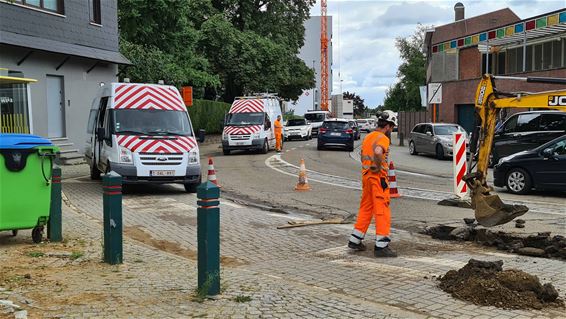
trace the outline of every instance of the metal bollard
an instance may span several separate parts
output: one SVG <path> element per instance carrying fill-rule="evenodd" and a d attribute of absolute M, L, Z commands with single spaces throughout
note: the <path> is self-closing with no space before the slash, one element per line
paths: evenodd
<path fill-rule="evenodd" d="M 197 205 L 199 206 L 197 210 L 197 236 L 198 258 L 198 289 L 206 291 L 207 295 L 216 295 L 220 293 L 220 238 L 219 234 L 220 228 L 219 204 L 220 188 L 213 183 L 208 181 L 197 186 Z"/>
<path fill-rule="evenodd" d="M 117 264 L 121 264 L 123 260 L 122 207 L 122 177 L 113 171 L 103 176 L 103 217 L 104 239 L 104 249 L 103 254 L 104 262 L 112 265 Z"/>
<path fill-rule="evenodd" d="M 398 132 L 399 142 L 399 146 L 404 146 L 404 136 L 403 132 Z"/>
<path fill-rule="evenodd" d="M 61 184 L 61 168 L 55 166 L 52 170 L 51 197 L 49 219 L 47 227 L 47 235 L 48 239 L 52 242 L 62 242 L 62 207 Z"/>

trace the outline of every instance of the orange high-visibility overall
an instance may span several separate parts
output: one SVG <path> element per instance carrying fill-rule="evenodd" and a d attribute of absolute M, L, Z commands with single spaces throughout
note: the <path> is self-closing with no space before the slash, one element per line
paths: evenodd
<path fill-rule="evenodd" d="M 280 120 L 275 120 L 274 123 L 274 131 L 276 142 L 276 149 L 277 151 L 281 151 L 282 147 L 282 142 L 283 126 Z"/>
<path fill-rule="evenodd" d="M 375 218 L 376 230 L 376 246 L 382 248 L 387 246 L 390 241 L 389 237 L 390 233 L 391 214 L 390 209 L 390 197 L 388 183 L 388 168 L 387 161 L 389 150 L 390 141 L 388 137 L 381 132 L 375 131 L 366 136 L 362 144 L 361 156 L 362 164 L 362 194 L 359 211 L 356 224 L 349 240 L 357 245 L 363 240 L 373 217 Z M 381 147 L 383 150 L 383 160 L 380 167 L 376 167 L 374 161 L 376 147 Z"/>

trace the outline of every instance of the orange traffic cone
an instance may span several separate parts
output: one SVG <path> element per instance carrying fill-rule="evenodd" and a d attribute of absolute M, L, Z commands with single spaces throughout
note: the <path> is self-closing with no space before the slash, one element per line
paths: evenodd
<path fill-rule="evenodd" d="M 396 176 L 394 164 L 391 160 L 389 167 L 389 172 L 388 177 L 390 189 L 390 197 L 393 198 L 397 198 L 401 197 L 400 193 L 398 191 L 396 179 Z"/>
<path fill-rule="evenodd" d="M 218 183 L 216 176 L 216 172 L 214 168 L 213 161 L 212 157 L 209 157 L 208 170 L 208 181 L 212 182 L 213 183 L 217 186 L 220 187 L 220 185 Z"/>
<path fill-rule="evenodd" d="M 295 188 L 296 191 L 307 191 L 311 189 L 307 179 L 306 170 L 304 159 L 301 159 L 300 166 L 299 176 L 299 180 Z"/>

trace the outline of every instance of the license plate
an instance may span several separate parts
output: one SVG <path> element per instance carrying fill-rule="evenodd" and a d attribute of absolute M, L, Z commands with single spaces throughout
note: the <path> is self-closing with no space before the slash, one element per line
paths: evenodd
<path fill-rule="evenodd" d="M 234 142 L 234 145 L 238 146 L 242 145 L 246 145 L 246 142 L 240 141 L 238 142 Z"/>
<path fill-rule="evenodd" d="M 174 170 L 152 170 L 151 172 L 150 170 L 150 175 L 153 176 L 174 176 L 175 172 Z"/>
<path fill-rule="evenodd" d="M 334 136 L 341 136 L 341 133 L 332 133 L 329 135 Z"/>

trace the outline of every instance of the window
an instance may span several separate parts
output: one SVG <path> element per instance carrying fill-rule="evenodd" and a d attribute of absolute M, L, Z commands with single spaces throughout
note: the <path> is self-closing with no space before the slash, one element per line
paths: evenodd
<path fill-rule="evenodd" d="M 102 24 L 101 17 L 101 0 L 89 0 L 90 20 L 90 22 L 98 24 Z"/>
<path fill-rule="evenodd" d="M 530 113 L 526 114 L 523 114 L 519 115 L 517 122 L 516 128 L 515 132 L 524 132 L 539 131 L 540 129 L 540 122 L 541 114 L 539 113 Z"/>
<path fill-rule="evenodd" d="M 540 125 L 540 130 L 545 131 L 566 131 L 566 115 L 562 114 L 543 114 Z"/>
<path fill-rule="evenodd" d="M 430 125 L 426 125 L 424 131 L 425 134 L 429 132 L 432 134 L 433 132 L 432 126 Z"/>
<path fill-rule="evenodd" d="M 20 0 L 18 1 L 14 1 L 14 2 L 25 6 L 42 9 L 44 10 L 61 14 L 64 14 L 64 0 Z"/>
<path fill-rule="evenodd" d="M 96 120 L 96 117 L 98 113 L 98 110 L 94 109 L 91 109 L 90 112 L 87 127 L 87 132 L 88 134 L 92 134 L 94 131 L 95 124 Z"/>
<path fill-rule="evenodd" d="M 562 156 L 566 155 L 566 140 L 564 140 L 560 141 L 552 146 L 554 155 L 558 156 Z"/>
<path fill-rule="evenodd" d="M 423 133 L 423 125 L 417 125 L 413 128 L 413 132 L 418 133 Z"/>
<path fill-rule="evenodd" d="M 505 123 L 504 132 L 507 133 L 515 132 L 516 129 L 518 116 L 513 116 Z"/>

